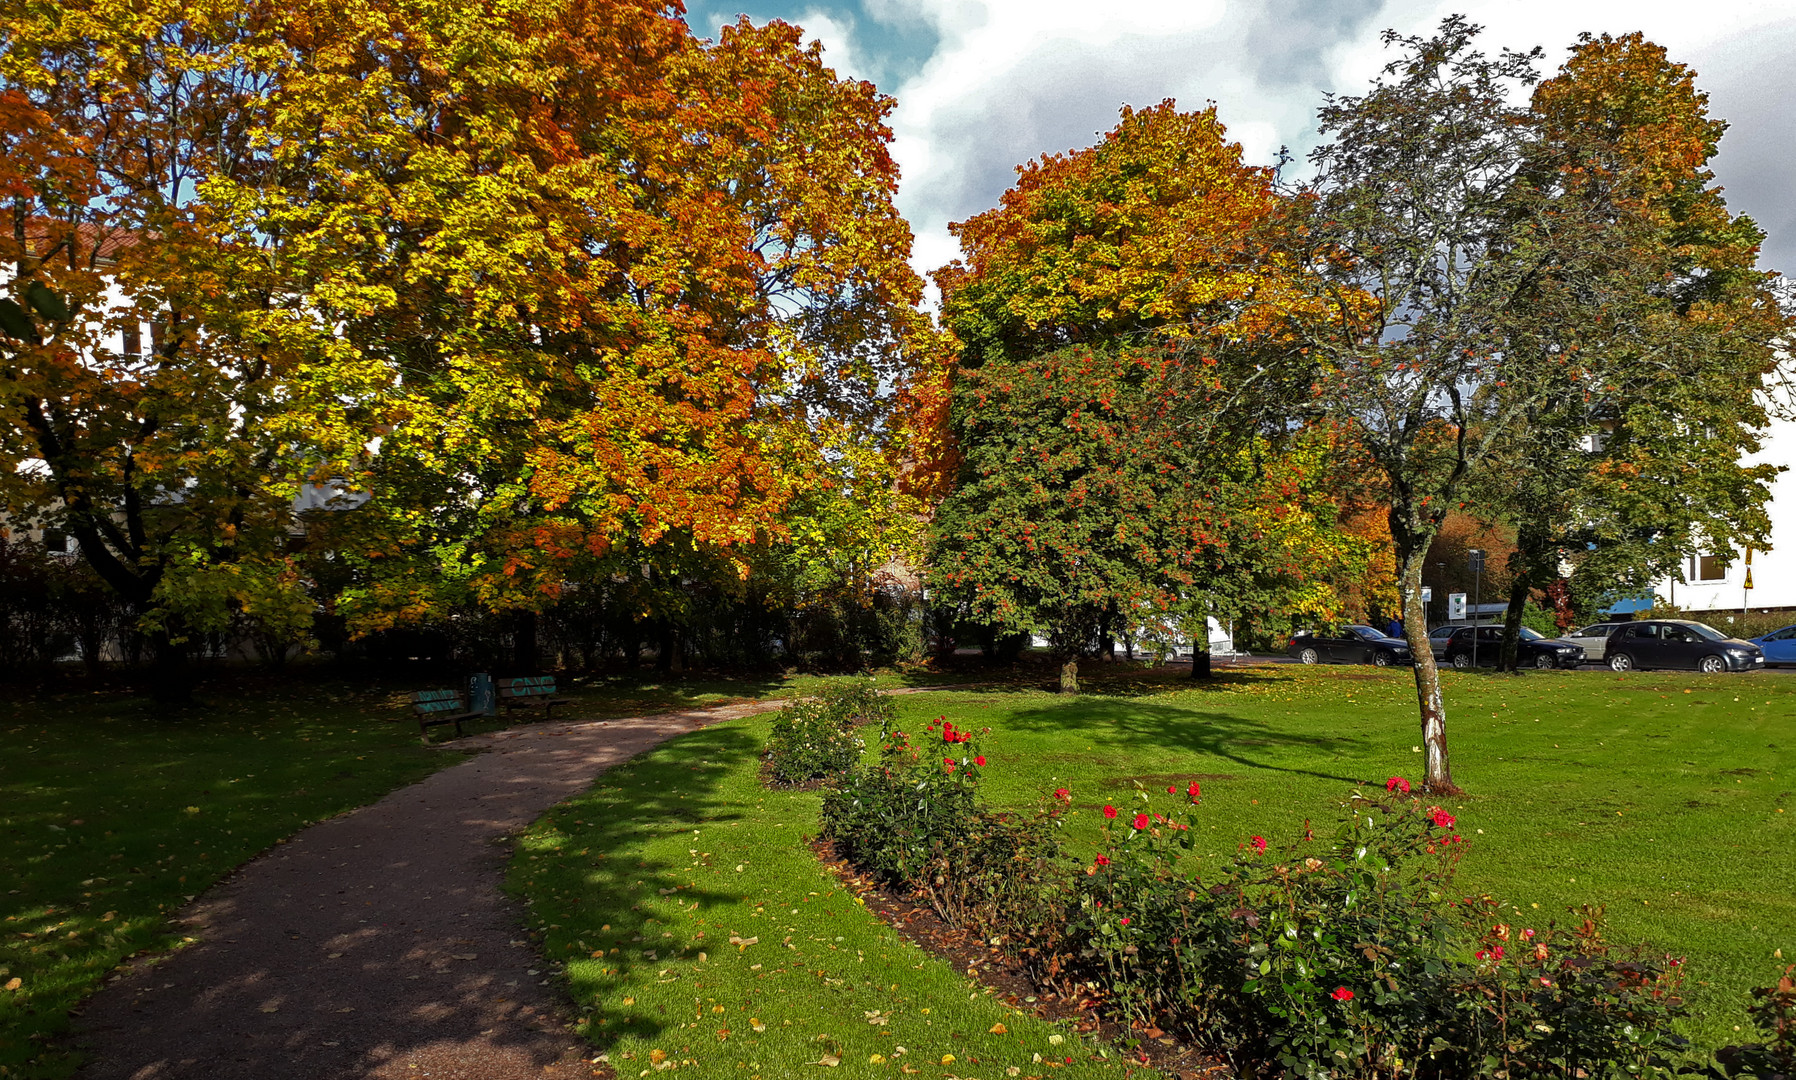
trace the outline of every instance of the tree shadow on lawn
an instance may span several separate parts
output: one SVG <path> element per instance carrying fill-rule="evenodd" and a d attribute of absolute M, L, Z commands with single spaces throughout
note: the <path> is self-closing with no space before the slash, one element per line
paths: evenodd
<path fill-rule="evenodd" d="M 706 978 L 697 958 L 701 950 L 720 955 L 734 952 L 726 933 L 711 926 L 692 934 L 691 916 L 747 900 L 747 889 L 720 889 L 698 883 L 713 872 L 710 859 L 652 856 L 640 850 L 684 834 L 695 852 L 724 847 L 723 838 L 703 833 L 744 819 L 743 807 L 721 794 L 720 782 L 759 754 L 760 741 L 741 728 L 719 727 L 691 733 L 605 772 L 592 790 L 553 809 L 525 833 L 507 885 L 533 904 L 536 920 L 543 928 L 542 952 L 549 959 L 567 961 L 567 986 L 582 1017 L 590 1018 L 581 1031 L 592 1045 L 605 1052 L 627 1036 L 650 1040 L 676 1029 L 682 1019 L 649 1002 L 619 1006 L 623 991 L 642 982 L 641 969 L 652 969 L 658 983 L 683 982 L 697 993 Z M 718 860 L 738 857 L 720 850 Z"/>
<path fill-rule="evenodd" d="M 1362 741 L 1353 737 L 1299 734 L 1227 712 L 1197 710 L 1126 698 L 1099 700 L 1083 695 L 1063 703 L 1011 713 L 1008 723 L 1019 728 L 1042 734 L 1062 732 L 1079 727 L 1088 728 L 1114 746 L 1182 751 L 1226 760 L 1247 768 L 1287 773 L 1352 784 L 1368 782 L 1364 779 L 1280 763 L 1274 756 L 1255 756 L 1246 747 L 1256 747 L 1339 756 Z M 1078 761 L 1091 761 L 1088 756 L 1074 755 Z"/>

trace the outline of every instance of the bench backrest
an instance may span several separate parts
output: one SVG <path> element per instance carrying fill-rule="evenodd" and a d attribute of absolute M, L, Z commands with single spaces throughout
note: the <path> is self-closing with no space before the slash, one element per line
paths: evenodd
<path fill-rule="evenodd" d="M 502 695 L 513 697 L 544 695 L 553 695 L 556 691 L 555 676 L 535 676 L 501 679 L 497 682 Z"/>
<path fill-rule="evenodd" d="M 438 690 L 426 690 L 414 692 L 411 696 L 414 709 L 419 713 L 462 712 L 466 710 L 461 692 L 453 689 L 442 689 Z"/>

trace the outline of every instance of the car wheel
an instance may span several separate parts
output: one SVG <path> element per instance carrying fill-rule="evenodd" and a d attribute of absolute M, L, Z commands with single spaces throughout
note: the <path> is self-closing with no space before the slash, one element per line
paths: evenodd
<path fill-rule="evenodd" d="M 1371 663 L 1375 666 L 1381 668 L 1386 668 L 1392 665 L 1393 659 L 1390 653 L 1382 651 L 1375 651 L 1372 656 Z"/>
<path fill-rule="evenodd" d="M 1554 658 L 1551 654 L 1541 653 L 1536 656 L 1534 663 L 1535 668 L 1543 670 L 1548 670 L 1555 667 L 1555 662 Z"/>
<path fill-rule="evenodd" d="M 1304 664 L 1313 665 L 1319 662 L 1319 654 L 1315 648 L 1303 648 L 1298 655 L 1298 659 Z"/>
<path fill-rule="evenodd" d="M 1469 670 L 1472 666 L 1472 660 L 1470 655 L 1466 653 L 1455 653 L 1449 659 L 1453 668 L 1457 670 Z"/>
<path fill-rule="evenodd" d="M 1634 669 L 1634 664 L 1631 657 L 1624 653 L 1612 653 L 1608 658 L 1608 665 L 1613 671 L 1624 672 Z"/>
<path fill-rule="evenodd" d="M 1701 672 L 1709 674 L 1723 673 L 1726 669 L 1726 664 L 1722 657 L 1715 655 L 1709 655 L 1700 659 L 1698 667 Z"/>

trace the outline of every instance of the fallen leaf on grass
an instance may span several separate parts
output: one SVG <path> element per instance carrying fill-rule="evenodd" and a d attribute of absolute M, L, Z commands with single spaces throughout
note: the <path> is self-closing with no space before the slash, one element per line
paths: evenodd
<path fill-rule="evenodd" d="M 877 1053 L 875 1053 L 869 1056 L 869 1064 L 884 1064 L 886 1060 L 884 1056 Z"/>
<path fill-rule="evenodd" d="M 5 984 L 4 989 L 8 991 L 18 991 L 22 986 L 22 979 L 18 977 L 14 977 Z"/>
<path fill-rule="evenodd" d="M 634 1005 L 636 1000 L 632 997 L 625 997 L 622 1001 L 622 1005 L 627 1006 Z"/>
<path fill-rule="evenodd" d="M 1004 1024 L 1000 1022 L 995 1024 L 989 1029 L 989 1033 L 994 1034 L 1005 1034 L 1009 1032 Z"/>
<path fill-rule="evenodd" d="M 824 1054 L 818 1061 L 805 1063 L 815 1065 L 834 1068 L 841 1064 L 841 1058 L 834 1054 Z"/>
<path fill-rule="evenodd" d="M 758 936 L 743 938 L 737 935 L 732 934 L 729 939 L 729 943 L 739 946 L 739 953 L 745 951 L 746 947 L 758 943 Z"/>
<path fill-rule="evenodd" d="M 758 1033 L 765 1032 L 768 1026 L 757 1018 L 750 1018 L 750 1024 L 753 1030 Z"/>

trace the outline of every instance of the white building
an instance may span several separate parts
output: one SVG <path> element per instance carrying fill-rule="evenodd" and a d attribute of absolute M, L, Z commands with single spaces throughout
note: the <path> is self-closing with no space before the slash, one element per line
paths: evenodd
<path fill-rule="evenodd" d="M 1771 521 L 1771 548 L 1750 552 L 1751 566 L 1747 566 L 1747 552 L 1734 550 L 1686 555 L 1682 582 L 1667 579 L 1656 584 L 1654 592 L 1661 601 L 1692 612 L 1734 613 L 1744 610 L 1796 609 L 1796 467 L 1778 476 L 1772 483 L 1768 511 Z M 1748 462 L 1796 466 L 1796 420 L 1774 419 L 1769 426 L 1761 451 Z"/>

